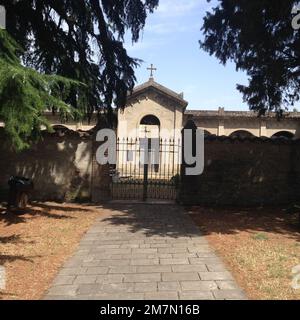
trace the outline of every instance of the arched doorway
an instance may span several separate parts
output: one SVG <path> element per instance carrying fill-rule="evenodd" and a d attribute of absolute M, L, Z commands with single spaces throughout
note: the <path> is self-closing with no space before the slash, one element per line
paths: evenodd
<path fill-rule="evenodd" d="M 250 138 L 255 136 L 250 132 L 246 130 L 239 130 L 232 132 L 230 135 L 230 137 L 235 138 Z"/>
<path fill-rule="evenodd" d="M 278 132 L 271 137 L 274 138 L 278 137 L 282 138 L 283 137 L 288 139 L 292 139 L 296 136 L 292 133 L 287 131 L 282 131 Z"/>
<path fill-rule="evenodd" d="M 147 138 L 147 139 L 155 139 L 159 140 L 156 142 L 159 146 L 160 128 L 160 122 L 158 118 L 156 116 L 152 115 L 147 115 L 142 118 L 140 122 L 139 135 L 140 138 L 143 139 Z M 156 175 L 159 171 L 159 165 L 160 159 L 155 159 L 155 148 L 153 148 L 152 143 L 156 143 L 152 140 L 151 141 L 148 146 L 149 150 L 148 154 L 149 160 L 149 169 L 151 174 L 152 172 Z M 141 161 L 140 165 L 143 166 L 144 160 L 144 155 L 142 152 L 141 157 Z"/>
<path fill-rule="evenodd" d="M 158 118 L 156 116 L 152 115 L 145 115 L 141 120 L 139 124 L 139 137 L 142 138 L 159 138 L 160 136 L 160 122 Z"/>

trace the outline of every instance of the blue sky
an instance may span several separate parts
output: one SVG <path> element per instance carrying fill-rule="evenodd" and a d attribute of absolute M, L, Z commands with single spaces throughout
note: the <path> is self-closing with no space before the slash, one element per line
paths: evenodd
<path fill-rule="evenodd" d="M 244 73 L 236 72 L 234 64 L 221 65 L 215 57 L 211 57 L 199 47 L 198 41 L 204 37 L 200 31 L 206 11 L 210 10 L 216 1 L 208 2 L 204 0 L 160 0 L 159 6 L 153 14 L 148 16 L 145 28 L 138 43 L 132 46 L 131 41 L 127 41 L 126 47 L 130 56 L 142 59 L 144 61 L 136 71 L 138 84 L 148 81 L 149 75 L 148 67 L 152 62 L 157 68 L 154 77 L 156 81 L 179 93 L 184 91 L 184 97 L 189 103 L 188 109 L 214 110 L 224 106 L 226 110 L 247 110 L 248 106 L 243 101 L 242 96 L 236 89 L 236 84 L 247 84 L 247 78 Z"/>

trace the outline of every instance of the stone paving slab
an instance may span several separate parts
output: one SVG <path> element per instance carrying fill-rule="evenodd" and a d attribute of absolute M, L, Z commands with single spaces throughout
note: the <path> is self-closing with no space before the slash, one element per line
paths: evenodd
<path fill-rule="evenodd" d="M 175 205 L 135 204 L 115 204 L 107 208 L 99 208 L 101 215 L 82 239 L 75 253 L 64 265 L 54 280 L 44 299 L 63 300 L 81 299 L 86 300 L 170 300 L 219 300 L 246 299 L 244 292 L 240 289 L 220 259 L 209 245 L 196 226 L 185 212 L 183 208 Z"/>

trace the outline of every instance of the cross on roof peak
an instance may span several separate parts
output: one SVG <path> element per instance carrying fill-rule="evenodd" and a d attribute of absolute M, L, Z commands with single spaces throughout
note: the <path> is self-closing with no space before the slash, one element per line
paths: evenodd
<path fill-rule="evenodd" d="M 151 66 L 146 69 L 150 71 L 150 79 L 153 80 L 154 79 L 153 72 L 153 71 L 157 71 L 157 68 L 153 66 L 155 65 L 151 64 Z"/>

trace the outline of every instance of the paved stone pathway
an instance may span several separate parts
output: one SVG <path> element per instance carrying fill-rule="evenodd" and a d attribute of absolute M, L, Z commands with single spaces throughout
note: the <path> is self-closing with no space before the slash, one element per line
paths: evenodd
<path fill-rule="evenodd" d="M 96 222 L 82 239 L 73 257 L 68 260 L 60 271 L 44 299 L 95 299 L 99 300 L 110 299 L 151 299 L 155 300 L 168 299 L 194 299 L 198 300 L 209 299 L 246 299 L 244 293 L 239 289 L 231 275 L 200 233 L 198 228 L 180 206 L 173 205 L 121 204 L 114 204 L 104 210 L 104 215 L 98 218 Z"/>

